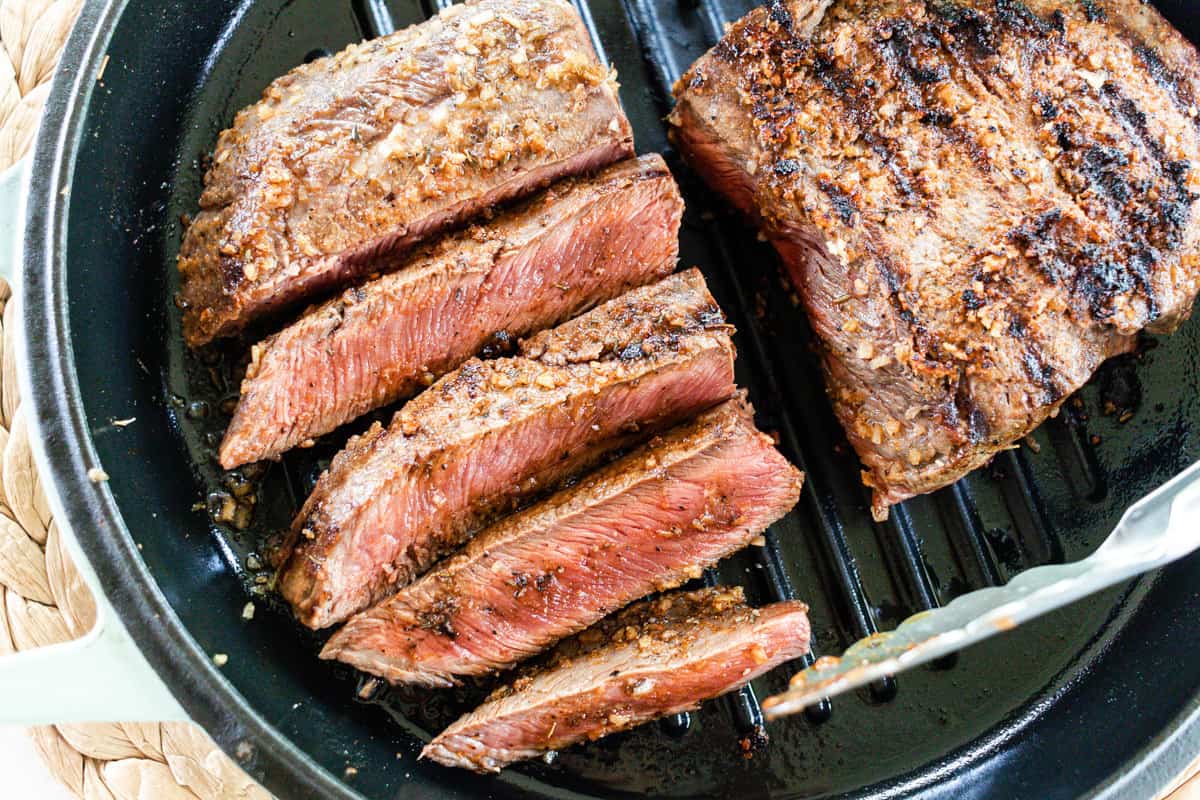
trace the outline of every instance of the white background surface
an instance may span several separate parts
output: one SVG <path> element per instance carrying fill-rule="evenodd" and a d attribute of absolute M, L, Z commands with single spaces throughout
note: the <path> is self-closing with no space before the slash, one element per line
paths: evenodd
<path fill-rule="evenodd" d="M 3 785 L 0 789 L 0 796 L 8 800 L 74 800 L 73 795 L 51 777 L 39 758 L 23 728 L 12 726 L 0 726 L 0 774 L 3 778 Z"/>

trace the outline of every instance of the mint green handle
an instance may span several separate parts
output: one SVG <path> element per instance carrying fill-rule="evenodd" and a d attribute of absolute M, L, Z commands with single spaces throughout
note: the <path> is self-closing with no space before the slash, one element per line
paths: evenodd
<path fill-rule="evenodd" d="M 27 157 L 0 174 L 0 274 L 16 291 L 16 281 L 21 259 L 22 241 L 22 229 L 25 218 L 25 206 L 31 158 Z"/>
<path fill-rule="evenodd" d="M 96 576 L 68 526 L 46 462 L 36 420 L 29 419 L 31 445 L 41 475 L 46 476 L 43 487 L 67 551 L 96 599 L 98 620 L 92 630 L 76 641 L 0 657 L 0 723 L 32 725 L 81 721 L 181 721 L 189 718 L 135 645 L 105 597 Z M 26 159 L 0 175 L 0 274 L 13 286 L 14 302 L 20 303 L 20 268 L 30 159 Z M 26 376 L 23 336 L 19 330 L 5 331 L 9 343 L 18 346 L 21 392 L 26 397 L 31 390 Z"/>

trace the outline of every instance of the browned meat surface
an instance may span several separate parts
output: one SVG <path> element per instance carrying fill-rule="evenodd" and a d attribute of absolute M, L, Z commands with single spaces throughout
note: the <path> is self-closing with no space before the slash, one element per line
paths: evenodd
<path fill-rule="evenodd" d="M 424 749 L 421 757 L 480 772 L 497 772 L 511 763 L 622 731 L 661 717 L 698 707 L 701 702 L 735 689 L 784 662 L 802 656 L 809 646 L 810 629 L 805 606 L 792 600 L 757 609 L 746 607 L 741 588 L 720 588 L 668 595 L 639 604 L 562 643 L 547 660 L 496 691 L 478 708 L 455 722 Z"/>
<path fill-rule="evenodd" d="M 495 204 L 529 193 L 558 179 L 633 155 L 631 130 L 617 100 L 615 79 L 597 60 L 583 24 L 567 0 L 480 0 L 452 7 L 431 20 L 300 67 L 270 84 L 259 103 L 242 111 L 218 140 L 197 216 L 186 232 L 179 259 L 185 337 L 192 347 L 237 332 L 255 317 L 308 299 L 379 269 L 379 256 L 396 251 Z"/>
<path fill-rule="evenodd" d="M 393 681 L 439 687 L 456 685 L 457 678 L 506 669 L 602 619 L 611 612 L 653 592 L 676 587 L 740 548 L 796 505 L 803 476 L 778 453 L 769 437 L 755 430 L 751 411 L 742 400 L 733 400 L 652 441 L 572 487 L 482 532 L 460 553 L 376 607 L 351 619 L 330 641 L 322 654 Z"/>
<path fill-rule="evenodd" d="M 745 17 L 677 85 L 674 135 L 680 148 L 709 182 L 760 223 L 779 251 L 822 345 L 829 394 L 875 490 L 875 510 L 952 482 L 1038 426 L 1110 356 L 1128 351 L 1142 328 L 1168 332 L 1189 316 L 1197 289 L 1200 227 L 1197 223 L 1200 69 L 1196 52 L 1150 5 L 1134 0 L 926 0 L 776 2 Z"/>
<path fill-rule="evenodd" d="M 670 172 L 658 155 L 618 163 L 592 178 L 565 181 L 512 211 L 415 252 L 394 271 L 307 312 L 299 321 L 254 348 L 239 403 L 220 450 L 221 465 L 228 469 L 278 455 L 371 410 L 401 399 L 451 370 L 492 341 L 513 339 L 555 324 L 626 291 L 670 274 L 676 264 L 682 201 Z"/>
<path fill-rule="evenodd" d="M 524 498 L 550 489 L 566 477 L 596 462 L 604 452 L 645 431 L 659 430 L 732 397 L 734 350 L 724 318 L 697 271 L 692 270 L 624 295 L 525 343 L 521 357 L 469 362 L 405 405 L 386 430 L 378 425 L 350 442 L 322 477 L 292 526 L 295 546 L 279 578 L 279 588 L 302 622 L 315 628 L 331 625 L 375 602 L 424 572 L 435 559 L 461 544 L 494 516 Z"/>

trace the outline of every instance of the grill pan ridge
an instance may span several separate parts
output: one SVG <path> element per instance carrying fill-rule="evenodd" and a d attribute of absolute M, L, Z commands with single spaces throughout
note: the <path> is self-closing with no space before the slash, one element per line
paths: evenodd
<path fill-rule="evenodd" d="M 181 214 L 193 213 L 205 156 L 220 129 L 272 79 L 302 60 L 425 18 L 450 3 L 440 0 L 215 2 L 209 20 L 173 21 L 170 8 L 150 16 L 144 42 L 128 35 L 142 0 L 129 0 L 115 24 L 110 72 L 88 100 L 85 124 L 101 132 L 124 123 L 130 130 L 80 142 L 75 169 L 117 178 L 120 158 L 156 142 L 177 158 L 137 166 L 111 198 L 72 191 L 67 249 L 74 263 L 85 264 L 91 252 L 129 252 L 133 268 L 121 287 L 128 308 L 148 310 L 114 335 L 135 357 L 106 373 L 101 343 L 82 336 L 72 343 L 81 385 L 98 373 L 109 389 L 83 399 L 98 451 L 107 467 L 132 450 L 145 458 L 137 467 L 116 467 L 111 488 L 133 531 L 156 508 L 186 508 L 203 497 L 214 507 L 248 480 L 260 498 L 247 530 L 214 524 L 204 509 L 173 515 L 184 528 L 146 535 L 142 554 L 180 619 L 206 651 L 232 654 L 225 675 L 265 719 L 335 775 L 357 769 L 349 784 L 367 797 L 813 797 L 862 798 L 1079 797 L 1111 790 L 1194 707 L 1200 682 L 1198 645 L 1181 644 L 1200 605 L 1200 566 L 1194 558 L 937 663 L 770 725 L 765 738 L 758 698 L 784 688 L 787 678 L 820 655 L 839 654 L 853 642 L 976 588 L 1000 584 L 1029 566 L 1080 559 L 1099 545 L 1126 506 L 1199 457 L 1200 324 L 1191 321 L 1174 337 L 1144 340 L 1137 355 L 1112 362 L 1028 443 L 946 490 L 896 506 L 887 524 L 873 523 L 856 459 L 829 407 L 802 310 L 779 276 L 775 255 L 669 150 L 664 125 L 673 81 L 754 3 L 737 0 L 575 0 L 601 54 L 619 70 L 622 97 L 641 151 L 664 152 L 688 203 L 681 245 L 682 266 L 700 266 L 738 333 L 740 383 L 749 389 L 762 429 L 777 432 L 783 452 L 809 475 L 800 505 L 756 546 L 707 573 L 704 583 L 742 583 L 755 603 L 798 597 L 812 606 L 814 653 L 699 711 L 562 753 L 550 762 L 520 766 L 490 780 L 414 761 L 423 740 L 479 700 L 481 685 L 442 693 L 381 688 L 314 657 L 323 637 L 300 629 L 272 600 L 255 565 L 267 535 L 284 527 L 347 433 L 340 431 L 262 471 L 242 470 L 232 482 L 213 459 L 244 346 L 231 345 L 196 356 L 183 349 L 173 296 Z M 156 64 L 159 94 L 188 87 L 135 124 L 119 106 L 130 68 L 165 48 L 152 35 L 180 44 L 172 57 L 196 70 L 186 85 L 169 57 Z M 72 322 L 102 316 L 101 269 L 73 271 L 67 291 Z M 1183 1 L 1158 4 L 1195 41 L 1199 21 Z M 145 476 L 185 465 L 194 475 L 165 490 Z M 120 436 L 106 421 L 131 415 L 163 418 Z M 252 626 L 237 622 L 247 591 L 260 607 Z M 174 574 L 185 557 L 207 569 L 185 579 Z M 213 623 L 214 607 L 228 610 L 225 627 Z M 130 103 L 149 105 L 159 97 L 152 91 Z M 391 416 L 388 409 L 350 427 Z"/>

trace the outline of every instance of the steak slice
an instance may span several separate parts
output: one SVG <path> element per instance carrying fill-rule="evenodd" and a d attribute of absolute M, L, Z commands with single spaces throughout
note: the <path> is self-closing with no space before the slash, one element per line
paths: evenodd
<path fill-rule="evenodd" d="M 803 477 L 774 447 L 770 438 L 755 429 L 750 408 L 741 400 L 732 400 L 652 441 L 572 487 L 481 532 L 462 552 L 372 609 L 352 618 L 328 643 L 321 657 L 336 659 L 394 682 L 439 687 L 456 685 L 456 676 L 475 676 L 509 668 L 646 594 L 679 586 L 742 547 L 796 505 Z"/>
<path fill-rule="evenodd" d="M 628 729 L 657 718 L 697 708 L 701 702 L 737 688 L 786 661 L 802 656 L 809 647 L 810 630 L 806 605 L 790 600 L 755 610 L 746 606 L 741 588 L 719 588 L 687 593 L 676 593 L 640 603 L 561 644 L 546 661 L 491 694 L 480 707 L 456 721 L 425 748 L 421 757 L 479 772 L 498 772 L 509 764 Z"/>
<path fill-rule="evenodd" d="M 255 347 L 236 411 L 219 452 L 224 468 L 274 457 L 369 411 L 398 400 L 454 368 L 499 336 L 504 342 L 560 322 L 635 287 L 667 276 L 674 268 L 678 253 L 678 231 L 683 205 L 673 178 L 660 156 L 654 155 L 616 164 L 595 177 L 562 182 L 519 208 L 417 251 L 396 270 L 307 312 L 300 320 Z"/>
<path fill-rule="evenodd" d="M 200 211 L 186 232 L 179 256 L 184 333 L 191 347 L 238 332 L 255 317 L 299 303 L 378 270 L 380 255 L 395 252 L 498 203 L 527 194 L 560 178 L 633 156 L 632 132 L 618 101 L 614 75 L 598 62 L 582 20 L 566 0 L 480 0 L 448 9 L 426 22 L 299 67 L 269 85 L 259 103 L 242 111 L 218 140 L 200 201 Z"/>
<path fill-rule="evenodd" d="M 410 582 L 441 556 L 456 548 L 495 516 L 598 461 L 608 451 L 646 432 L 660 430 L 732 397 L 734 350 L 725 321 L 698 272 L 692 270 L 627 294 L 530 341 L 521 357 L 469 362 L 403 406 L 386 430 L 378 424 L 349 444 L 320 479 L 292 526 L 295 546 L 279 578 L 279 588 L 303 623 L 315 629 L 337 623 Z"/>
<path fill-rule="evenodd" d="M 776 2 L 741 19 L 677 84 L 673 135 L 681 151 L 711 184 L 759 222 L 778 250 L 821 343 L 829 396 L 864 465 L 880 518 L 894 502 L 947 485 L 1029 433 L 1087 380 L 1102 361 L 1132 348 L 1139 330 L 1170 331 L 1191 313 L 1200 274 L 1200 170 L 1200 61 L 1195 50 L 1148 4 L 1132 0 L 1018 0 Z"/>

